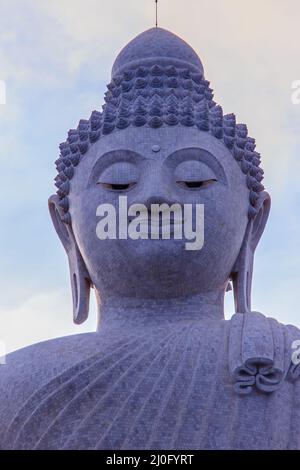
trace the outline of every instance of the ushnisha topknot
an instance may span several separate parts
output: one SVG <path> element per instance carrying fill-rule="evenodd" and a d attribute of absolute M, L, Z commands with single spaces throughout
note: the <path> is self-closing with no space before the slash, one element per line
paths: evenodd
<path fill-rule="evenodd" d="M 202 63 L 193 49 L 176 35 L 160 28 L 152 28 L 133 39 L 119 54 L 112 69 L 112 81 L 107 85 L 102 112 L 93 111 L 88 120 L 80 120 L 78 127 L 69 131 L 67 140 L 60 144 L 60 156 L 55 162 L 58 173 L 55 179 L 60 206 L 65 213 L 64 222 L 71 223 L 68 196 L 70 189 L 70 183 L 75 169 L 91 145 L 104 136 L 124 129 L 129 126 L 158 128 L 164 125 L 173 126 L 196 126 L 199 130 L 209 132 L 224 143 L 238 163 L 242 171 L 246 176 L 250 202 L 249 209 L 249 219 L 257 214 L 256 204 L 260 193 L 264 188 L 261 182 L 264 173 L 260 165 L 261 161 L 259 153 L 255 151 L 255 140 L 248 136 L 247 125 L 237 124 L 235 114 L 224 115 L 221 107 L 214 102 L 210 83 L 205 79 Z"/>

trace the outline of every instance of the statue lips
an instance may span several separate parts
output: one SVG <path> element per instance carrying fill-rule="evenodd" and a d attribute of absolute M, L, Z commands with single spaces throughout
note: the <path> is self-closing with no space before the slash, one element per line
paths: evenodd
<path fill-rule="evenodd" d="M 166 235 L 170 234 L 170 238 L 173 235 L 175 234 L 175 226 L 183 226 L 185 220 L 181 218 L 171 218 L 166 220 L 162 217 L 159 218 L 159 220 L 155 219 L 151 220 L 151 215 L 149 218 L 139 219 L 140 233 L 141 235 L 150 238 L 157 239 L 151 236 L 152 229 L 156 235 L 158 232 L 159 238 L 162 238 L 163 233 Z M 134 218 L 130 218 L 129 223 L 130 224 Z M 181 234 L 183 231 L 181 228 Z"/>

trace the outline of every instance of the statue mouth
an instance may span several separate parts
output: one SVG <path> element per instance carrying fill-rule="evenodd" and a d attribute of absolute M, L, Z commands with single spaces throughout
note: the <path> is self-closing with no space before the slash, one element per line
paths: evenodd
<path fill-rule="evenodd" d="M 184 223 L 184 218 L 174 218 L 170 220 L 165 220 L 164 217 L 157 218 L 153 219 L 150 214 L 148 218 L 139 219 L 139 231 L 142 237 L 146 237 L 152 239 L 161 239 L 165 238 L 167 239 L 174 235 L 176 231 L 176 228 L 180 228 L 180 234 Z M 128 227 L 135 218 L 129 218 Z"/>

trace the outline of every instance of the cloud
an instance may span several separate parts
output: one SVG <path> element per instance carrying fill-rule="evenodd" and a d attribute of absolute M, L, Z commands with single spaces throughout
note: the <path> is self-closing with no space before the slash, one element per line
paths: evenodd
<path fill-rule="evenodd" d="M 91 72 L 96 72 L 99 77 L 108 78 L 113 59 L 118 51 L 120 33 L 130 36 L 134 30 L 137 34 L 143 23 L 147 29 L 147 8 L 144 2 L 134 0 L 102 2 L 95 0 L 88 0 L 84 2 L 77 0 L 49 0 L 38 2 L 34 0 L 12 0 L 2 2 L 0 25 L 0 60 L 2 75 L 1 79 L 36 83 L 48 88 L 66 86 L 69 80 L 74 80 L 84 67 Z"/>
<path fill-rule="evenodd" d="M 16 307 L 4 312 L 0 312 L 0 341 L 5 347 L 7 353 L 34 343 L 60 336 L 82 333 L 96 330 L 96 313 L 95 304 L 92 302 L 90 316 L 87 322 L 80 326 L 72 324 L 72 309 L 69 292 L 67 294 L 66 289 L 58 289 L 60 290 L 41 292 L 36 294 L 22 302 Z"/>

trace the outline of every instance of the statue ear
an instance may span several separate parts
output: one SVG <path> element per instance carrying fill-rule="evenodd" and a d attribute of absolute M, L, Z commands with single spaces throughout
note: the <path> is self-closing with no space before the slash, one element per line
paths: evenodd
<path fill-rule="evenodd" d="M 250 219 L 247 226 L 241 249 L 231 274 L 231 278 L 233 282 L 234 297 L 235 303 L 235 311 L 239 313 L 247 313 L 251 311 L 251 290 L 253 269 L 254 255 L 255 251 L 266 225 L 270 211 L 271 201 L 269 194 L 264 191 L 259 194 L 259 198 L 256 203 L 256 208 L 257 212 L 255 216 Z"/>
<path fill-rule="evenodd" d="M 89 310 L 90 289 L 92 284 L 86 267 L 74 236 L 71 224 L 66 221 L 65 213 L 59 205 L 59 199 L 57 195 L 54 195 L 49 198 L 48 205 L 53 224 L 58 235 L 64 247 L 68 257 L 73 301 L 73 315 L 74 323 L 81 324 L 87 319 Z"/>

